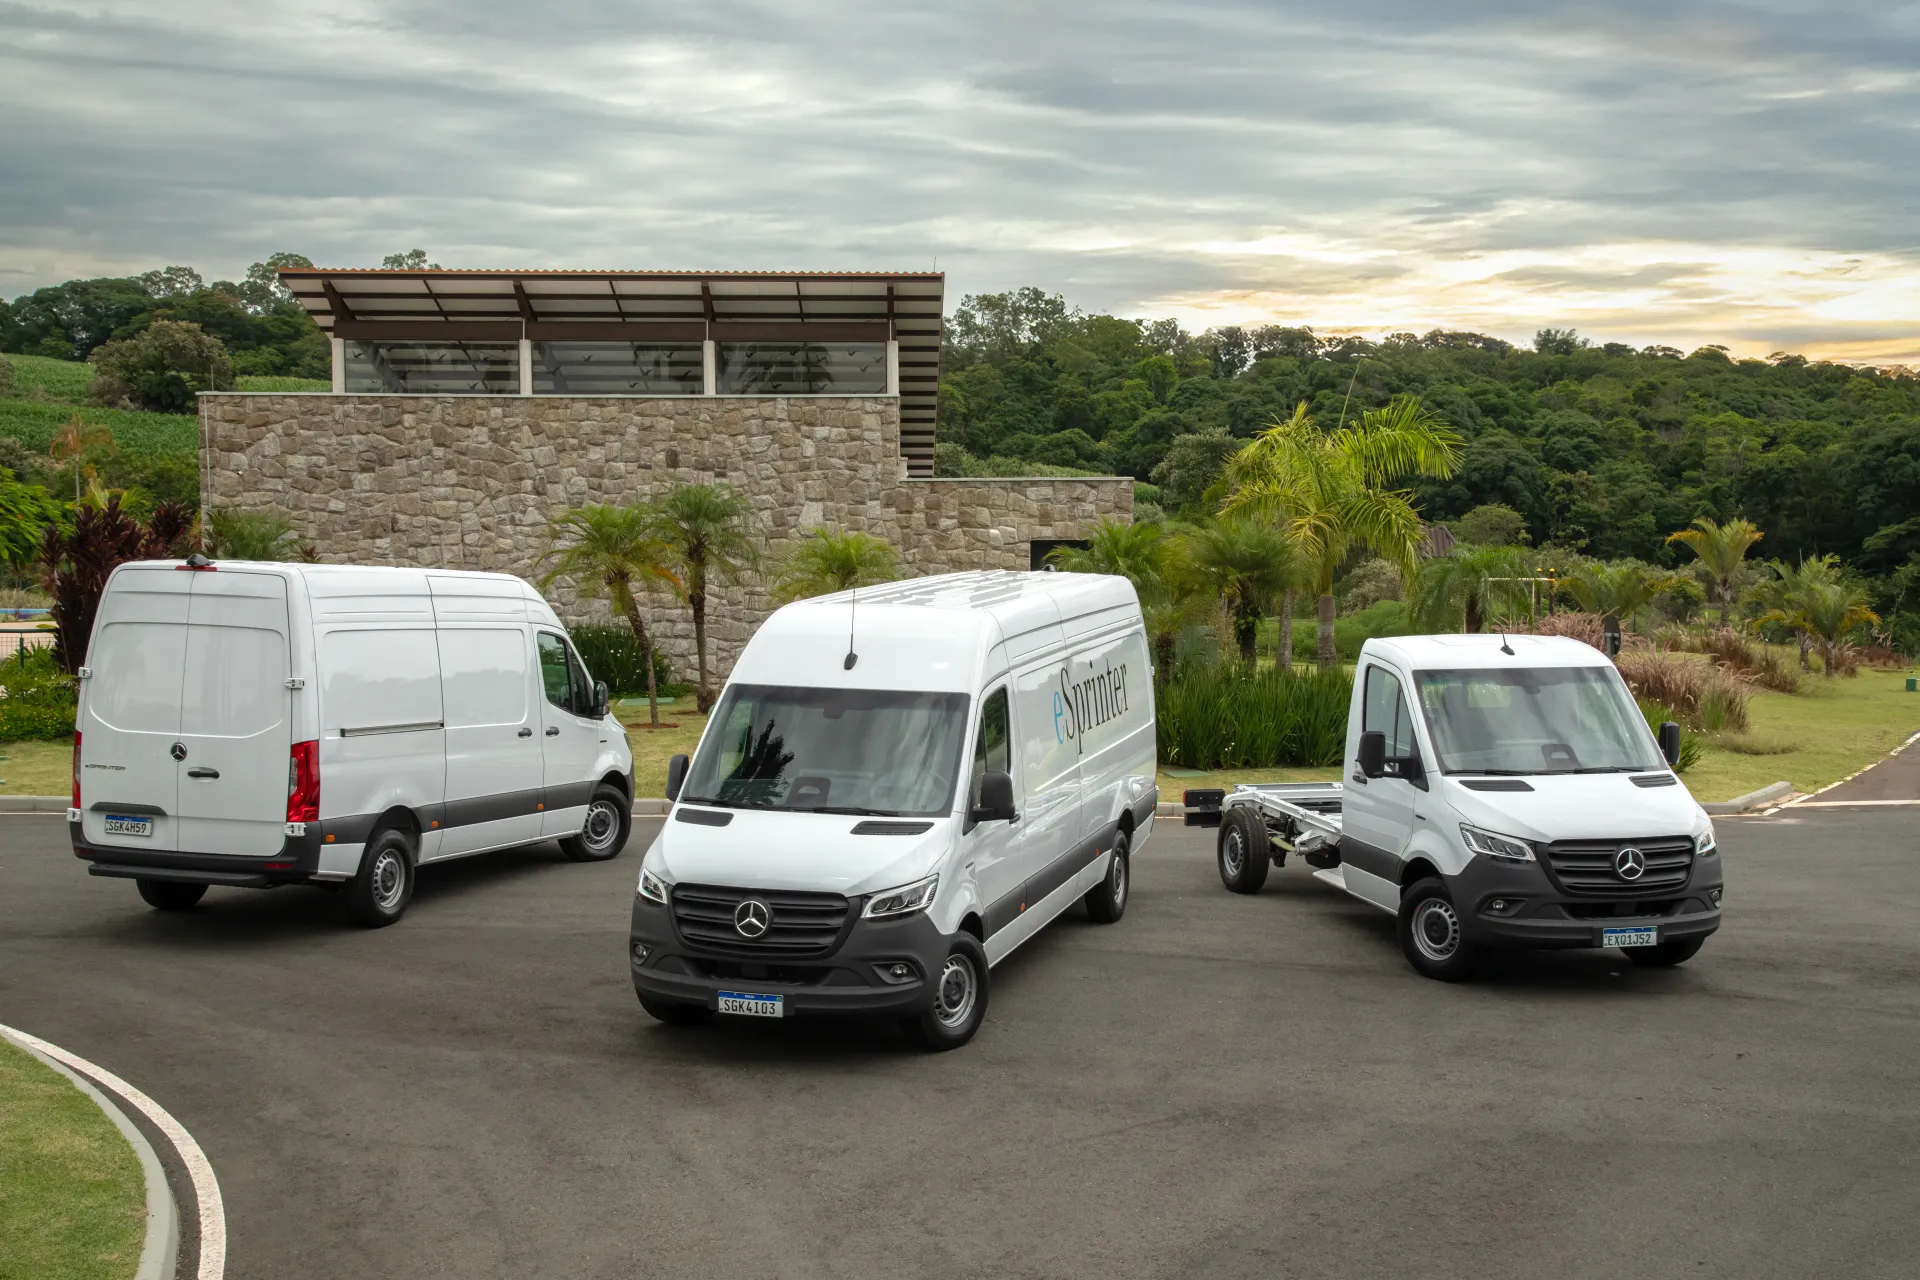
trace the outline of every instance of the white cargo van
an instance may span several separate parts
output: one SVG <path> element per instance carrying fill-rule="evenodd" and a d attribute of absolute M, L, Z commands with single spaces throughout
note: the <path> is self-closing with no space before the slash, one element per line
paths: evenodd
<path fill-rule="evenodd" d="M 1150 836 L 1156 804 L 1154 689 L 1139 604 L 1125 578 L 1061 573 L 977 572 L 920 579 L 788 605 L 761 625 L 736 664 L 693 758 L 674 757 L 667 786 L 675 807 L 644 860 L 632 914 L 629 963 L 640 1002 L 656 1019 L 683 1024 L 718 1013 L 770 1017 L 856 1011 L 893 1017 L 927 1048 L 955 1048 L 975 1034 L 988 1000 L 988 969 L 1077 900 L 1101 923 L 1119 920 L 1128 899 L 1130 854 Z"/>
<path fill-rule="evenodd" d="M 608 714 L 605 685 L 593 683 L 550 607 L 530 585 L 506 574 L 205 560 L 182 561 L 133 562 L 115 569 L 103 593 L 80 683 L 69 828 L 74 849 L 96 876 L 134 879 L 148 904 L 167 911 L 192 907 L 211 885 L 262 887 L 306 881 L 344 885 L 353 917 L 367 925 L 391 924 L 407 909 L 418 864 L 555 838 L 576 861 L 617 856 L 631 824 L 631 755 L 623 729 Z"/>

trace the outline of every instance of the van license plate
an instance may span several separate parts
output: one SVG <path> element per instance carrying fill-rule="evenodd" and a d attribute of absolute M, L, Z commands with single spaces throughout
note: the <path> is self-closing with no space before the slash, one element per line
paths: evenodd
<path fill-rule="evenodd" d="M 128 816 L 108 814 L 104 820 L 104 831 L 105 835 L 147 837 L 152 836 L 152 818 L 143 816 Z"/>
<path fill-rule="evenodd" d="M 778 1018 L 784 1016 L 782 996 L 721 991 L 717 993 L 719 1013 Z"/>
<path fill-rule="evenodd" d="M 1658 945 L 1657 928 L 1604 928 L 1602 945 L 1606 947 L 1633 947 Z"/>

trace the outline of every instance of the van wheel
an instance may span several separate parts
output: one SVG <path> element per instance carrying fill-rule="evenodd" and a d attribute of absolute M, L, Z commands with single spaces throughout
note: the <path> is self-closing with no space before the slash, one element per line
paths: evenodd
<path fill-rule="evenodd" d="M 1217 841 L 1217 864 L 1222 881 L 1230 891 L 1243 894 L 1257 893 L 1264 884 L 1271 867 L 1271 843 L 1264 821 L 1251 806 L 1235 806 L 1228 809 L 1220 826 Z"/>
<path fill-rule="evenodd" d="M 1690 959 L 1700 951 L 1705 941 L 1704 936 L 1661 943 L 1651 947 L 1636 947 L 1623 949 L 1626 956 L 1637 965 L 1656 968 L 1677 966 Z"/>
<path fill-rule="evenodd" d="M 409 904 L 414 885 L 415 867 L 412 843 L 403 831 L 389 828 L 375 833 L 364 848 L 359 871 L 348 884 L 347 901 L 349 915 L 356 923 L 369 928 L 384 927 L 400 919 Z"/>
<path fill-rule="evenodd" d="M 144 879 L 137 879 L 136 884 L 140 896 L 149 906 L 162 911 L 183 911 L 192 908 L 204 897 L 207 886 L 202 884 Z"/>
<path fill-rule="evenodd" d="M 934 978 L 934 995 L 930 1007 L 918 1017 L 902 1021 L 902 1030 L 919 1048 L 934 1052 L 956 1049 L 972 1039 L 983 1019 L 989 996 L 988 962 L 983 946 L 970 934 L 962 932 L 954 938 L 939 973 Z"/>
<path fill-rule="evenodd" d="M 569 859 L 579 862 L 609 861 L 621 852 L 629 836 L 631 827 L 631 806 L 621 791 L 610 784 L 602 783 L 594 790 L 581 832 L 577 835 L 564 838 L 559 842 L 562 850 Z"/>
<path fill-rule="evenodd" d="M 1470 977 L 1478 962 L 1478 948 L 1466 941 L 1461 920 L 1443 881 L 1435 876 L 1416 883 L 1403 893 L 1398 914 L 1398 931 L 1403 951 L 1414 968 L 1424 976 L 1442 981 L 1457 982 Z"/>
<path fill-rule="evenodd" d="M 1117 922 L 1123 914 L 1130 894 L 1130 833 L 1124 827 L 1118 831 L 1108 871 L 1103 880 L 1085 895 L 1084 900 L 1090 920 L 1105 924 Z"/>
<path fill-rule="evenodd" d="M 715 1015 L 714 1011 L 702 1005 L 676 1001 L 661 1000 L 641 994 L 638 999 L 645 1012 L 658 1021 L 673 1026 L 688 1026 L 701 1024 L 710 1021 Z"/>

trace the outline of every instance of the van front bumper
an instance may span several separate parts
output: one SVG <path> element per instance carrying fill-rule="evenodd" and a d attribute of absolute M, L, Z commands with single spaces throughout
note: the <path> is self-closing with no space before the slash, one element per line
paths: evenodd
<path fill-rule="evenodd" d="M 1660 943 L 1708 936 L 1720 927 L 1723 880 L 1719 856 L 1694 859 L 1686 885 L 1643 899 L 1567 893 L 1556 885 L 1539 864 L 1497 863 L 1485 857 L 1474 857 L 1462 872 L 1446 879 L 1467 941 L 1479 945 L 1549 949 L 1602 947 L 1605 929 L 1653 928 Z"/>
<path fill-rule="evenodd" d="M 900 920 L 856 920 L 835 948 L 824 956 L 794 960 L 757 958 L 742 952 L 723 952 L 690 946 L 680 939 L 667 908 L 635 894 L 627 955 L 637 995 L 716 1009 L 720 991 L 781 996 L 785 1016 L 820 1014 L 914 1015 L 932 1005 L 934 981 L 949 952 L 950 942 L 922 912 Z M 912 973 L 904 980 L 891 977 L 892 968 L 905 963 Z"/>
<path fill-rule="evenodd" d="M 75 856 L 90 862 L 89 873 L 96 876 L 239 887 L 265 887 L 310 881 L 318 869 L 322 844 L 320 823 L 307 823 L 307 835 L 285 837 L 281 851 L 265 857 L 154 850 L 89 844 L 80 821 L 69 820 L 69 832 Z"/>

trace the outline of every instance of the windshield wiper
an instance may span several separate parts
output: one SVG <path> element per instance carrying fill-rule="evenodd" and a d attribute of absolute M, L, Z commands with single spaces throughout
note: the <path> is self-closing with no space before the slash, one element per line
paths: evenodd
<path fill-rule="evenodd" d="M 1578 768 L 1567 772 L 1579 774 L 1634 773 L 1647 771 L 1652 766 L 1598 766 Z"/>
<path fill-rule="evenodd" d="M 1519 777 L 1536 776 L 1543 771 L 1536 770 L 1479 769 L 1444 770 L 1447 776 L 1514 776 Z"/>
<path fill-rule="evenodd" d="M 897 811 L 882 810 L 857 806 L 819 806 L 791 809 L 787 811 L 835 815 L 878 817 L 898 817 L 903 816 Z"/>

